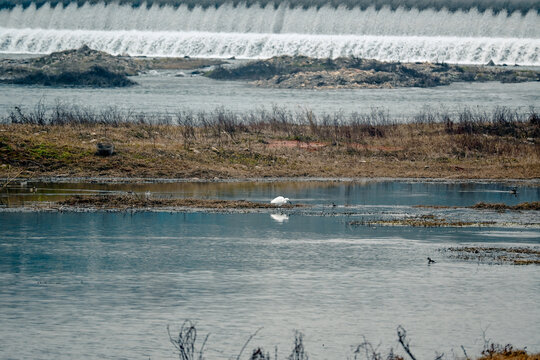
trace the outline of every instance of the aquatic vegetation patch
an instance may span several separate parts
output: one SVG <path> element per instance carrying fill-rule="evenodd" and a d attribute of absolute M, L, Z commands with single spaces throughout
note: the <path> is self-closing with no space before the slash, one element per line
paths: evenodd
<path fill-rule="evenodd" d="M 363 225 L 368 226 L 397 226 L 420 227 L 480 227 L 491 226 L 495 224 L 495 222 L 488 222 L 490 221 L 480 222 L 454 221 L 447 220 L 443 218 L 440 218 L 434 215 L 428 214 L 429 215 L 424 215 L 395 219 L 389 219 L 369 221 L 350 221 L 348 225 L 359 226 Z"/>
<path fill-rule="evenodd" d="M 533 202 L 526 202 L 515 205 L 507 205 L 503 203 L 488 203 L 480 202 L 470 208 L 477 209 L 502 210 L 540 210 L 540 201 L 535 201 Z"/>
<path fill-rule="evenodd" d="M 278 207 L 269 203 L 263 203 L 240 200 L 225 200 L 207 199 L 185 198 L 180 199 L 174 198 L 164 198 L 154 197 L 150 194 L 133 194 L 109 195 L 83 196 L 78 195 L 49 205 L 55 208 L 64 207 L 90 209 L 105 209 L 122 210 L 144 208 L 156 209 L 163 208 L 191 208 L 214 209 L 274 209 Z M 286 204 L 278 208 L 287 209 L 306 206 L 301 204 Z"/>
<path fill-rule="evenodd" d="M 480 202 L 472 206 L 464 207 L 455 206 L 435 205 L 415 205 L 412 207 L 417 208 L 442 209 L 454 209 L 467 208 L 479 210 L 494 210 L 498 211 L 503 212 L 507 210 L 519 211 L 524 210 L 540 210 L 540 201 L 534 201 L 532 202 L 526 202 L 520 203 L 516 205 L 509 205 L 502 203 L 490 203 Z"/>
<path fill-rule="evenodd" d="M 540 248 L 536 247 L 493 247 L 471 246 L 467 246 L 463 247 L 452 247 L 441 250 L 448 253 L 451 258 L 453 258 L 468 261 L 474 261 L 483 263 L 494 264 L 533 265 L 540 265 Z"/>

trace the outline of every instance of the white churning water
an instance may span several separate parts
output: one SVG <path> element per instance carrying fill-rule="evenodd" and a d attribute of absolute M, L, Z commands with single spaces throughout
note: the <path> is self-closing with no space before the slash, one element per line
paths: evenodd
<path fill-rule="evenodd" d="M 349 55 L 384 60 L 449 62 L 454 63 L 485 63 L 492 59 L 497 63 L 528 65 L 540 65 L 540 17 L 534 8 L 524 13 L 516 11 L 509 14 L 506 10 L 495 13 L 491 10 L 480 12 L 475 8 L 452 12 L 445 9 L 392 9 L 385 7 L 378 10 L 372 7 L 366 9 L 324 6 L 319 8 L 291 8 L 285 2 L 278 6 L 236 5 L 225 3 L 217 8 L 157 6 L 150 7 L 99 3 L 94 5 L 87 3 L 79 7 L 74 2 L 65 7 L 45 5 L 38 8 L 33 4 L 25 9 L 21 6 L 0 10 L 0 53 L 46 53 L 86 45 L 116 54 L 128 53 L 132 55 L 165 56 L 264 58 L 279 55 L 304 55 L 316 57 L 336 57 Z"/>

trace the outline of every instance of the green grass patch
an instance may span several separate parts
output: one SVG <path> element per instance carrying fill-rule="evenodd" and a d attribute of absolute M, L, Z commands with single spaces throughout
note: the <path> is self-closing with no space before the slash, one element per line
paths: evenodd
<path fill-rule="evenodd" d="M 65 153 L 52 144 L 45 143 L 41 143 L 32 147 L 28 149 L 28 151 L 32 157 L 36 158 L 45 159 L 54 159 L 58 160 L 70 156 L 66 153 Z"/>

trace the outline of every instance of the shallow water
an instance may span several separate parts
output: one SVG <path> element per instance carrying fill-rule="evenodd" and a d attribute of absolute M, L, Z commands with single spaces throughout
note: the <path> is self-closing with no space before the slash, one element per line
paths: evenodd
<path fill-rule="evenodd" d="M 344 206 L 366 205 L 385 206 L 383 205 L 400 206 L 429 205 L 456 206 L 470 206 L 479 202 L 498 203 L 513 205 L 523 202 L 538 201 L 540 197 L 540 188 L 538 184 L 517 181 L 499 182 L 444 181 L 423 182 L 414 180 L 396 180 L 367 179 L 354 181 L 265 181 L 203 182 L 177 182 L 133 184 L 125 183 L 110 183 L 50 182 L 30 181 L 25 184 L 13 183 L 0 193 L 0 198 L 5 202 L 9 201 L 13 204 L 35 201 L 58 201 L 74 195 L 90 195 L 121 194 L 132 191 L 138 194 L 143 194 L 149 191 L 154 198 L 181 198 L 188 197 L 210 199 L 245 200 L 259 202 L 266 202 L 278 195 L 284 195 L 296 203 L 325 206 L 334 204 Z M 511 191 L 514 187 L 518 190 L 514 196 Z M 34 187 L 36 192 L 31 192 Z"/>
<path fill-rule="evenodd" d="M 209 331 L 207 358 L 227 359 L 236 356 L 247 338 L 260 327 L 264 327 L 247 348 L 262 346 L 271 353 L 276 345 L 281 359 L 292 349 L 293 329 L 304 331 L 307 350 L 313 359 L 344 359 L 352 354 L 351 346 L 361 343 L 363 334 L 382 350 L 397 346 L 395 330 L 399 324 L 407 329 L 414 353 L 420 358 L 432 358 L 435 351 L 460 354 L 462 344 L 470 355 L 481 351 L 483 330 L 493 341 L 527 347 L 531 351 L 540 351 L 538 296 L 540 292 L 540 273 L 537 266 L 488 265 L 452 259 L 439 249 L 460 245 L 540 247 L 539 228 L 416 228 L 349 226 L 350 216 L 309 216 L 292 214 L 278 220 L 279 212 L 270 213 L 233 214 L 145 212 L 131 213 L 0 213 L 0 347 L 4 358 L 114 358 L 175 359 L 165 328 L 169 323 L 173 328 L 187 318 L 197 321 L 200 340 Z M 509 184 L 450 184 L 399 182 L 368 182 L 364 184 L 329 184 L 269 183 L 243 187 L 239 184 L 172 184 L 182 196 L 195 193 L 220 198 L 264 198 L 277 190 L 319 205 L 327 199 L 381 210 L 407 214 L 415 202 L 465 204 L 482 199 L 509 203 L 539 200 L 538 188 L 521 186 L 518 201 L 504 191 Z M 437 263 L 428 267 L 426 256 L 437 259 Z M 521 216 L 487 212 L 488 216 Z"/>
<path fill-rule="evenodd" d="M 294 112 L 300 112 L 309 109 L 318 114 L 342 111 L 347 115 L 353 112 L 368 113 L 377 110 L 384 110 L 393 118 L 402 119 L 411 118 L 423 110 L 432 112 L 441 111 L 452 113 L 462 110 L 466 107 L 483 110 L 490 112 L 496 107 L 505 106 L 523 112 L 528 112 L 531 106 L 536 107 L 540 104 L 540 83 L 503 84 L 495 82 L 485 83 L 455 83 L 451 85 L 433 88 L 364 89 L 348 90 L 316 90 L 272 89 L 259 88 L 244 82 L 218 81 L 198 76 L 175 77 L 176 72 L 155 72 L 133 78 L 141 85 L 127 88 L 102 89 L 82 88 L 30 86 L 0 84 L 0 116 L 5 116 L 17 106 L 29 111 L 33 110 L 39 101 L 50 108 L 59 103 L 71 106 L 96 109 L 98 112 L 110 107 L 115 107 L 124 111 L 167 114 L 173 115 L 181 110 L 204 111 L 212 111 L 221 106 L 236 112 L 249 112 L 261 107 L 271 111 L 272 106 L 276 105 Z"/>

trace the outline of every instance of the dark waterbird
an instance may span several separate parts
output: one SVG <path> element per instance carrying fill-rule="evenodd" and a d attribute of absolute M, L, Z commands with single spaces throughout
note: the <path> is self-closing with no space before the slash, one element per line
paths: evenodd
<path fill-rule="evenodd" d="M 428 263 L 428 265 L 434 263 L 436 263 L 436 261 L 435 261 L 429 257 L 427 257 Z"/>

